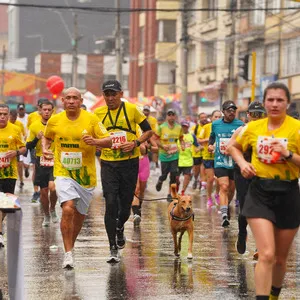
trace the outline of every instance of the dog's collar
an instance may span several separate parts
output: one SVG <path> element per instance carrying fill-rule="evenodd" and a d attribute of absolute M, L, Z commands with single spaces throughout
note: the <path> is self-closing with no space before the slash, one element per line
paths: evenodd
<path fill-rule="evenodd" d="M 175 203 L 171 211 L 170 210 L 170 214 L 172 218 L 172 220 L 181 221 L 186 221 L 190 219 L 192 216 L 194 222 L 194 213 L 193 213 L 188 216 L 184 218 L 181 218 L 174 215 L 174 210 L 176 206 L 176 205 Z"/>

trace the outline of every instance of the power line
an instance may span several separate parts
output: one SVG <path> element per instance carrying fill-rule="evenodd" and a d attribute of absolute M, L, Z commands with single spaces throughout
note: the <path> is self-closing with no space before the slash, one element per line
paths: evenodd
<path fill-rule="evenodd" d="M 179 8 L 173 9 L 151 8 L 125 8 L 103 7 L 79 6 L 52 5 L 35 4 L 15 3 L 6 3 L 0 2 L 0 5 L 5 6 L 10 6 L 26 8 L 52 9 L 65 10 L 90 11 L 96 12 L 111 13 L 120 13 L 143 12 L 189 12 L 204 11 L 227 12 L 239 12 L 262 11 L 276 11 L 281 10 L 279 11 L 299 10 L 299 7 L 288 7 L 266 8 L 254 8 L 256 7 L 250 8 Z"/>

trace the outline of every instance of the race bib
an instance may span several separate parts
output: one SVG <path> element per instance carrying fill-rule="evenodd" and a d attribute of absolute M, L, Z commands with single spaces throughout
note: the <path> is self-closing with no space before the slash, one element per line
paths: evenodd
<path fill-rule="evenodd" d="M 168 154 L 173 154 L 178 152 L 178 145 L 176 144 L 170 144 L 169 147 L 170 145 L 168 152 Z"/>
<path fill-rule="evenodd" d="M 111 149 L 119 149 L 121 144 L 127 142 L 127 136 L 125 131 L 118 131 L 116 132 L 111 132 L 110 135 L 112 139 L 112 145 Z"/>
<path fill-rule="evenodd" d="M 10 158 L 5 157 L 6 153 L 7 152 L 1 152 L 0 155 L 0 168 L 5 168 L 10 166 Z"/>
<path fill-rule="evenodd" d="M 219 143 L 219 150 L 221 154 L 225 155 L 225 154 L 227 147 L 227 146 L 229 142 L 230 138 L 220 138 Z"/>
<path fill-rule="evenodd" d="M 46 167 L 50 167 L 54 166 L 54 158 L 50 159 L 48 159 L 43 156 L 41 156 L 40 159 L 40 166 Z"/>
<path fill-rule="evenodd" d="M 81 168 L 82 166 L 82 153 L 80 152 L 62 152 L 61 155 L 61 162 L 64 168 L 65 168 L 68 170 L 76 170 Z"/>
<path fill-rule="evenodd" d="M 286 138 L 274 138 L 266 136 L 259 136 L 257 142 L 257 146 L 256 148 L 257 152 L 257 156 L 260 161 L 267 164 L 280 163 L 285 163 L 285 160 L 280 157 L 275 163 L 273 160 L 272 152 L 273 152 L 271 144 L 275 141 L 279 141 L 287 150 L 287 144 L 288 142 Z"/>

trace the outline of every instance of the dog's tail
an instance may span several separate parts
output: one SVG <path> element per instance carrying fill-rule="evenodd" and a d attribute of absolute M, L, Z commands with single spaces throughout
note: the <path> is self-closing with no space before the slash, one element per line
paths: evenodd
<path fill-rule="evenodd" d="M 177 189 L 177 185 L 178 184 L 174 183 L 172 184 L 171 185 L 171 194 L 173 199 L 177 199 L 178 198 Z"/>

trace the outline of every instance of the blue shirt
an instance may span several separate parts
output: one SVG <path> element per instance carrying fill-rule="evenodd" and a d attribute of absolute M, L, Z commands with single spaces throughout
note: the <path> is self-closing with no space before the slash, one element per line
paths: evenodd
<path fill-rule="evenodd" d="M 237 128 L 244 125 L 242 121 L 235 119 L 230 123 L 224 122 L 223 118 L 212 122 L 212 129 L 211 133 L 210 140 L 215 140 L 216 145 L 215 146 L 214 168 L 220 168 L 233 169 L 234 163 L 232 157 L 225 154 L 226 147 L 231 137 Z"/>

